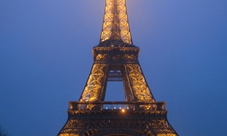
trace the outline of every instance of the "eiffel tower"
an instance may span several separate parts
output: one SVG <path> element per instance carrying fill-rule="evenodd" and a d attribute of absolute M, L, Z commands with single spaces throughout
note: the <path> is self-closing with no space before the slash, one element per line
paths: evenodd
<path fill-rule="evenodd" d="M 167 120 L 167 111 L 165 107 L 165 102 L 158 102 L 154 99 L 140 66 L 138 59 L 140 49 L 137 46 L 133 45 L 128 19 L 126 8 L 126 0 L 106 0 L 104 18 L 100 40 L 99 44 L 92 49 L 94 62 L 85 86 L 80 97 L 79 101 L 75 101 L 69 102 L 68 119 L 66 123 L 60 131 L 58 136 L 179 136 Z M 112 102 L 105 101 L 105 97 L 107 85 L 109 81 L 118 81 L 123 82 L 123 85 L 125 97 L 125 101 L 123 102 L 116 101 Z"/>

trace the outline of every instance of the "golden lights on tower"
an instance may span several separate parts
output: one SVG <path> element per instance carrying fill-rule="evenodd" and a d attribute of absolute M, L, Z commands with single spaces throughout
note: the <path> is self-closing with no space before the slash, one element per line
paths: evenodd
<path fill-rule="evenodd" d="M 106 3 L 104 16 L 104 20 L 102 28 L 100 43 L 108 40 L 121 40 L 126 43 L 128 44 L 132 44 L 132 40 L 129 26 L 127 12 L 126 5 L 126 1 L 124 0 L 106 0 Z"/>

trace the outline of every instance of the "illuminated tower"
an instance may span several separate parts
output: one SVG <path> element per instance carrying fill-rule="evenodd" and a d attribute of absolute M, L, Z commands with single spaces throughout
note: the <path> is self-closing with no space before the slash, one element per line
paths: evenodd
<path fill-rule="evenodd" d="M 104 19 L 102 29 L 100 41 L 99 45 L 95 46 L 93 49 L 93 56 L 94 62 L 89 77 L 80 97 L 79 101 L 73 102 L 69 102 L 68 116 L 68 120 L 59 133 L 58 136 L 178 136 L 167 120 L 167 111 L 165 108 L 165 102 L 156 102 L 150 90 L 142 71 L 138 59 L 140 49 L 133 44 L 129 27 L 128 19 L 125 0 L 106 0 Z M 125 96 L 125 102 L 111 102 L 105 101 L 105 95 L 108 81 L 123 82 L 123 88 Z"/>

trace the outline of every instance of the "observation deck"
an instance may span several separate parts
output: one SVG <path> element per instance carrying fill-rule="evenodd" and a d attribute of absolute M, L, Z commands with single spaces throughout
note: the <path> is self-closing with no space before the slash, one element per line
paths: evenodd
<path fill-rule="evenodd" d="M 124 136 L 177 136 L 174 131 L 172 127 L 167 120 L 167 110 L 165 107 L 166 102 L 125 102 L 115 101 L 113 102 L 109 101 L 93 102 L 89 102 L 71 101 L 69 103 L 68 116 L 68 120 L 59 134 L 59 136 L 101 136 L 99 135 L 108 136 L 117 136 L 115 135 Z"/>
<path fill-rule="evenodd" d="M 92 116 L 96 116 L 99 115 L 102 117 L 97 119 L 104 119 L 110 118 L 108 119 L 113 119 L 113 117 L 116 119 L 128 118 L 128 117 L 123 115 L 129 115 L 132 117 L 136 118 L 141 117 L 137 115 L 145 114 L 143 115 L 146 115 L 141 118 L 147 119 L 152 117 L 153 118 L 166 118 L 167 113 L 167 109 L 165 107 L 165 102 L 122 102 L 118 101 L 113 102 L 109 101 L 97 102 L 86 102 L 73 101 L 69 102 L 69 107 L 68 111 L 69 119 L 74 119 L 76 118 L 81 119 L 81 117 L 92 118 Z M 90 117 L 87 116 L 88 114 Z"/>
<path fill-rule="evenodd" d="M 124 102 L 118 101 L 110 102 L 112 101 L 94 102 L 86 102 L 73 101 L 69 102 L 69 110 L 82 111 L 119 111 L 119 110 L 124 111 L 148 111 L 152 112 L 157 111 L 166 111 L 165 104 L 167 103 L 163 102 Z"/>

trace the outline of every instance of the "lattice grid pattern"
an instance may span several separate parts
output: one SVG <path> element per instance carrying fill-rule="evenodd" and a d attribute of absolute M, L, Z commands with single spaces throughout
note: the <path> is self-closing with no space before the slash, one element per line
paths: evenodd
<path fill-rule="evenodd" d="M 84 89 L 81 97 L 79 101 L 98 101 L 100 97 L 100 93 L 102 93 L 103 88 L 103 86 L 104 88 L 103 83 L 105 79 L 106 74 L 105 73 L 107 66 L 106 64 L 94 64 L 89 77 L 86 85 Z"/>
<path fill-rule="evenodd" d="M 126 5 L 126 1 L 124 0 L 106 0 L 106 2 L 104 18 L 102 29 L 100 42 L 103 42 L 109 40 L 113 40 L 117 41 L 121 40 L 126 43 L 128 44 L 132 44 L 132 40 L 129 26 L 127 12 Z"/>
<path fill-rule="evenodd" d="M 132 87 L 133 93 L 135 95 L 136 99 L 136 101 L 141 102 L 155 102 L 155 101 L 147 84 L 143 74 L 142 72 L 139 64 L 127 64 L 126 67 L 128 76 L 129 76 Z"/>

